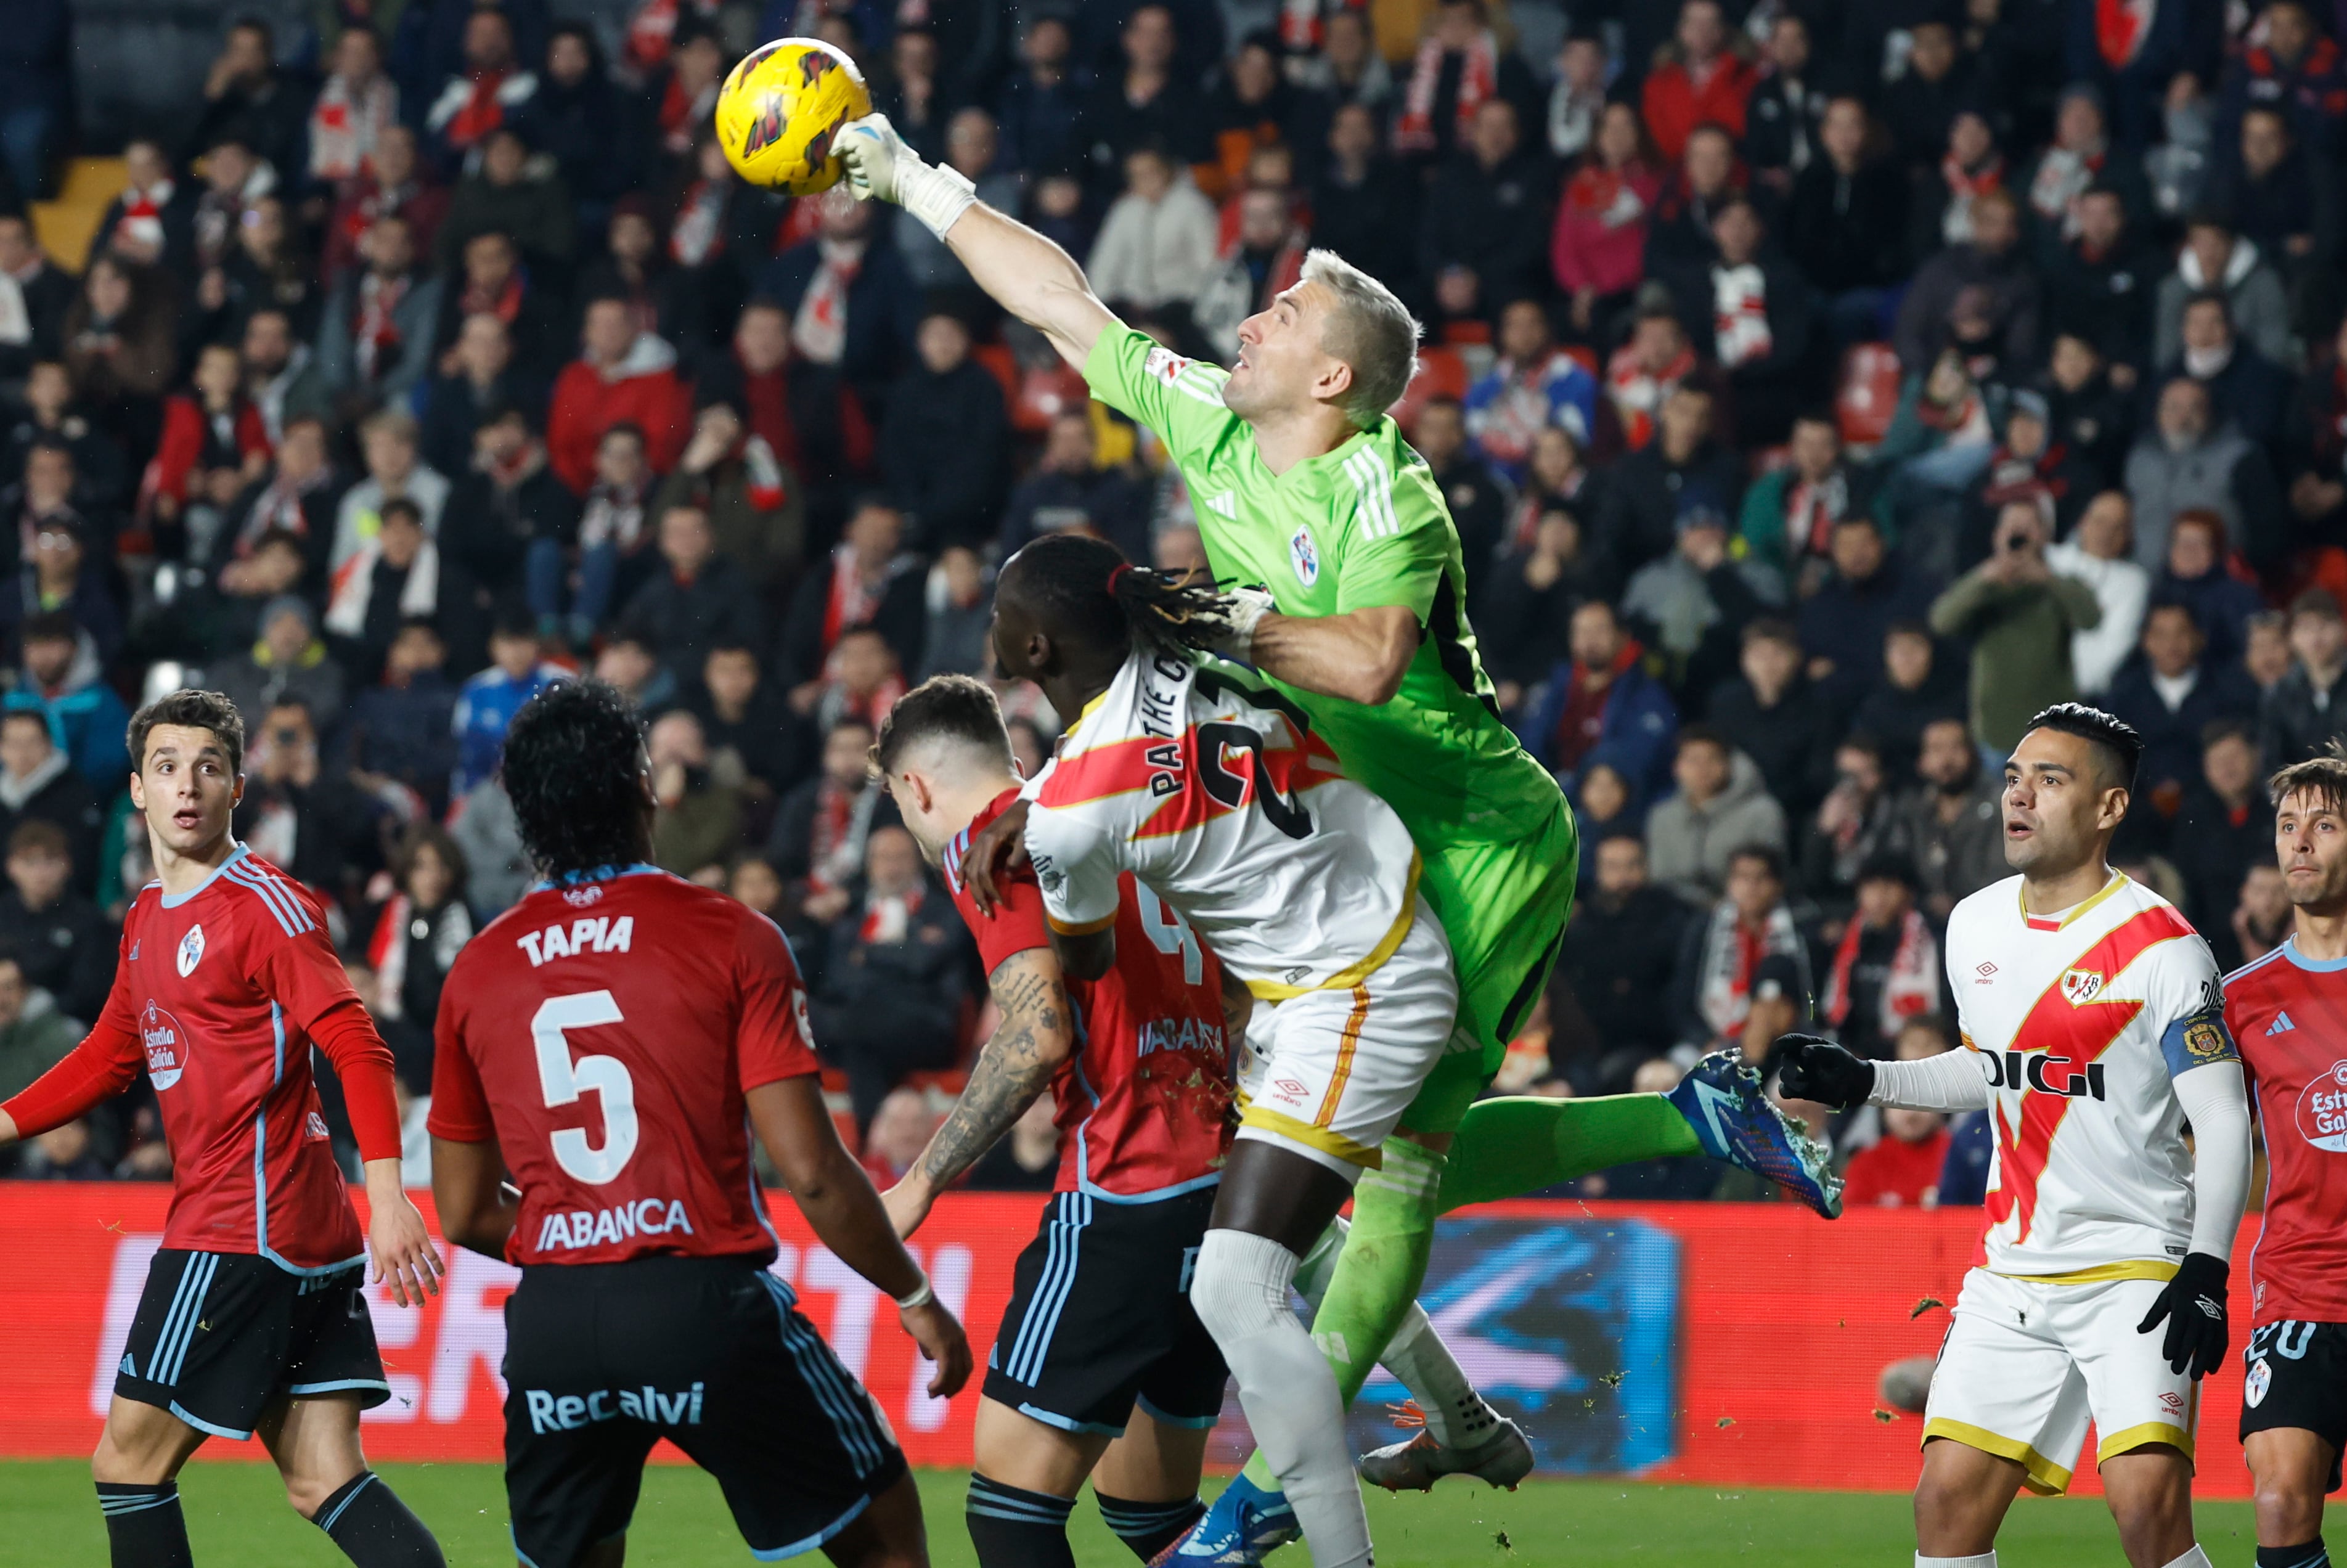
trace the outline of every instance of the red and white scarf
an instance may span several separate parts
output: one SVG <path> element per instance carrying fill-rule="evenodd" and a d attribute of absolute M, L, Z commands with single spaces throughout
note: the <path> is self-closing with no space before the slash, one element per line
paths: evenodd
<path fill-rule="evenodd" d="M 792 327 L 792 346 L 798 354 L 815 364 L 835 366 L 845 353 L 849 291 L 860 270 L 866 249 L 865 242 L 825 241 L 820 242 L 820 261 L 796 312 Z"/>
<path fill-rule="evenodd" d="M 309 119 L 310 172 L 314 179 L 331 182 L 353 178 L 370 167 L 372 153 L 381 132 L 397 118 L 397 89 L 388 77 L 378 76 L 354 94 L 347 79 L 338 75 L 328 78 Z"/>
<path fill-rule="evenodd" d="M 387 281 L 371 270 L 361 279 L 353 339 L 356 362 L 363 380 L 371 384 L 395 355 L 403 341 L 395 313 L 410 288 L 406 277 Z"/>
<path fill-rule="evenodd" d="M 1439 146 L 1433 115 L 1445 52 L 1439 39 L 1430 36 L 1419 46 L 1406 90 L 1404 108 L 1394 128 L 1394 148 L 1402 152 L 1430 152 Z M 1496 93 L 1499 55 L 1495 38 L 1488 30 L 1481 32 L 1463 57 L 1458 83 L 1455 130 L 1463 138 L 1480 106 Z"/>
<path fill-rule="evenodd" d="M 2079 200 L 2099 175 L 2106 161 L 2106 148 L 2083 152 L 2056 146 L 2047 149 L 2041 159 L 2028 192 L 2031 208 L 2045 220 L 2060 222 L 2064 241 L 2076 239 L 2080 225 L 2078 211 Z"/>
<path fill-rule="evenodd" d="M 689 188 L 672 226 L 670 240 L 671 260 L 682 266 L 699 266 L 722 251 L 725 244 L 722 222 L 727 191 L 720 181 L 698 179 Z"/>
<path fill-rule="evenodd" d="M 1714 328 L 1717 362 L 1730 370 L 1767 357 L 1774 346 L 1768 317 L 1765 276 L 1760 267 L 1748 262 L 1739 266 L 1717 265 L 1711 270 L 1714 287 Z"/>
<path fill-rule="evenodd" d="M 1615 410 L 1627 448 L 1641 449 L 1652 437 L 1660 407 L 1672 390 L 1696 368 L 1696 358 L 1690 345 L 1659 371 L 1649 371 L 1628 344 L 1614 354 L 1607 368 L 1607 392 Z"/>
<path fill-rule="evenodd" d="M 882 590 L 865 582 L 855 550 L 844 542 L 834 548 L 832 580 L 826 603 L 822 646 L 827 653 L 844 631 L 868 623 L 878 608 Z"/>
<path fill-rule="evenodd" d="M 1797 477 L 1786 492 L 1785 538 L 1790 554 L 1828 557 L 1832 528 L 1849 511 L 1849 487 L 1845 475 L 1838 468 L 1824 480 L 1814 484 Z"/>
<path fill-rule="evenodd" d="M 2004 166 L 2001 156 L 1992 156 L 1976 170 L 1966 170 L 1951 153 L 1942 159 L 1941 173 L 1951 197 L 1942 220 L 1942 239 L 1948 245 L 1968 243 L 1973 236 L 1973 207 L 1978 198 L 2003 188 Z"/>
<path fill-rule="evenodd" d="M 1911 907 L 1901 920 L 1899 941 L 1880 994 L 1880 1012 L 1874 1026 L 1883 1039 L 1893 1037 L 1907 1020 L 1932 1010 L 1937 1000 L 1937 954 L 1922 913 Z M 1828 976 L 1820 1009 L 1824 1020 L 1838 1030 L 1848 1026 L 1853 1004 L 1852 979 L 1863 932 L 1863 922 L 1855 915 L 1849 920 Z"/>
<path fill-rule="evenodd" d="M 2132 64 L 2150 33 L 2157 15 L 2158 0 L 2094 0 L 2094 15 L 2096 46 L 2106 64 L 2114 71 L 2123 70 Z"/>
<path fill-rule="evenodd" d="M 166 240 L 161 215 L 176 196 L 176 182 L 168 177 L 145 189 L 130 187 L 122 193 L 123 209 L 115 227 L 115 236 L 139 248 L 159 251 Z"/>
<path fill-rule="evenodd" d="M 374 584 L 374 569 L 382 559 L 381 536 L 367 541 L 332 575 L 329 603 L 322 620 L 325 630 L 343 637 L 356 638 L 364 631 Z M 398 609 L 403 620 L 431 617 L 436 610 L 439 569 L 436 544 L 426 537 L 401 588 Z"/>
<path fill-rule="evenodd" d="M 917 885 L 900 894 L 868 894 L 859 930 L 859 939 L 864 945 L 901 944 L 908 938 L 912 917 L 921 908 L 925 893 Z"/>

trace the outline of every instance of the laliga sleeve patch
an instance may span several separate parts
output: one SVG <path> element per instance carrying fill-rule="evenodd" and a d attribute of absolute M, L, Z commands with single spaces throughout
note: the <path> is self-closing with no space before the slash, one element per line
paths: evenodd
<path fill-rule="evenodd" d="M 2161 1037 L 2162 1052 L 2172 1078 L 2196 1068 L 2221 1062 L 2239 1062 L 2239 1052 L 2220 1013 L 2198 1013 L 2172 1023 Z"/>

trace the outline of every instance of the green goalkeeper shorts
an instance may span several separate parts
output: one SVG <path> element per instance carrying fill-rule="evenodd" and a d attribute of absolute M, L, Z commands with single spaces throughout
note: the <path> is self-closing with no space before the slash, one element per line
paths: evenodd
<path fill-rule="evenodd" d="M 1437 1063 L 1402 1119 L 1402 1127 L 1419 1132 L 1452 1132 L 1497 1071 L 1510 1040 L 1531 1014 L 1557 958 L 1575 893 L 1579 845 L 1571 810 L 1560 795 L 1553 815 L 1535 834 L 1502 842 L 1461 842 L 1425 855 L 1419 889 L 1440 917 L 1452 948 L 1460 991 L 1460 1009 L 1451 1050 Z"/>

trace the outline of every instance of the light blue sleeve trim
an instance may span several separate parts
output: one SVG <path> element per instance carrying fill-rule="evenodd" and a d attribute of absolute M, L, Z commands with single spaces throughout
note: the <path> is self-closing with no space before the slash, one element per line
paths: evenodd
<path fill-rule="evenodd" d="M 387 1394 L 391 1391 L 387 1381 L 381 1379 L 354 1378 L 289 1385 L 287 1391 L 291 1396 L 302 1397 L 338 1391 L 357 1389 L 376 1390 Z"/>
<path fill-rule="evenodd" d="M 240 1430 L 210 1423 L 193 1415 L 174 1399 L 168 1407 L 169 1413 L 191 1427 L 209 1434 L 236 1440 L 247 1440 L 254 1435 L 251 1430 Z"/>
<path fill-rule="evenodd" d="M 1125 1431 L 1124 1426 L 1082 1421 L 1043 1409 L 1030 1403 L 1022 1403 L 1016 1408 L 1020 1413 L 1044 1424 L 1072 1433 L 1092 1433 L 1120 1436 Z"/>
<path fill-rule="evenodd" d="M 752 1555 L 761 1561 L 779 1561 L 800 1555 L 823 1546 L 859 1518 L 870 1505 L 871 1498 L 868 1494 L 859 1500 L 845 1512 L 819 1532 L 783 1546 L 764 1549 L 751 1548 Z"/>
<path fill-rule="evenodd" d="M 1194 1430 L 1211 1430 L 1218 1424 L 1219 1414 L 1202 1417 L 1184 1417 L 1174 1415 L 1159 1409 L 1145 1395 L 1136 1394 L 1136 1402 L 1140 1409 L 1158 1424 L 1172 1428 Z"/>

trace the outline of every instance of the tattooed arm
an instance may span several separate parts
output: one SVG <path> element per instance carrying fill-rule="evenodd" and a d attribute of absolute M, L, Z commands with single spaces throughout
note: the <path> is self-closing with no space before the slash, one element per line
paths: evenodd
<path fill-rule="evenodd" d="M 935 1198 L 990 1149 L 1048 1086 L 1074 1049 L 1073 1016 L 1058 959 L 1049 948 L 1025 949 L 1003 960 L 989 976 L 989 988 L 1002 1021 L 981 1052 L 960 1100 L 910 1171 L 883 1196 L 899 1236 L 909 1236 L 926 1216 Z"/>

